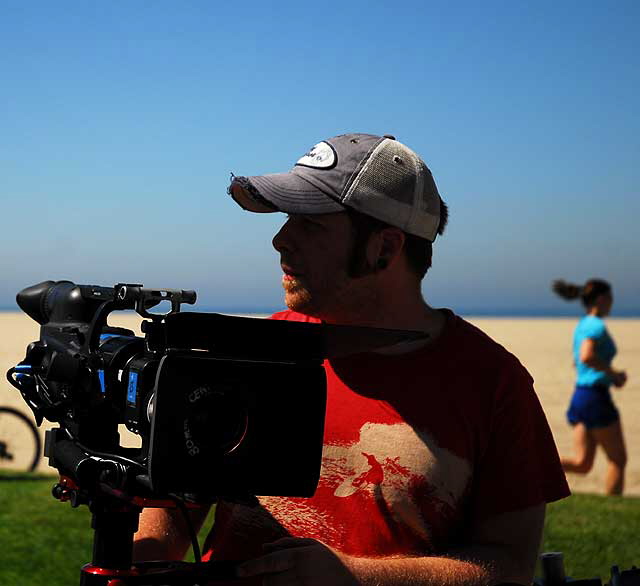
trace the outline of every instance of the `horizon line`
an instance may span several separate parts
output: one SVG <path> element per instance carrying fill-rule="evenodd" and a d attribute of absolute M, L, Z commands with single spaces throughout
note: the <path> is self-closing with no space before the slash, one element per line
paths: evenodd
<path fill-rule="evenodd" d="M 451 307 L 452 311 L 463 317 L 528 318 L 579 318 L 585 313 L 580 311 L 557 310 L 545 308 L 477 308 L 467 307 L 455 308 Z M 226 306 L 212 306 L 208 305 L 198 308 L 183 308 L 182 312 L 198 312 L 270 316 L 276 312 L 285 311 L 286 307 L 255 308 Z M 613 311 L 607 318 L 640 318 L 640 309 L 631 309 L 623 308 L 618 311 Z M 0 305 L 0 312 L 7 313 L 19 313 L 23 311 L 16 305 Z M 124 310 L 130 312 L 135 310 Z"/>

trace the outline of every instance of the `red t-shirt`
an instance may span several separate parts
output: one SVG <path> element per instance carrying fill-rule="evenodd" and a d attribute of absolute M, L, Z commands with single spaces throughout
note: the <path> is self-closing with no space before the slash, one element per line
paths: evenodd
<path fill-rule="evenodd" d="M 436 342 L 405 354 L 366 353 L 325 361 L 328 394 L 321 478 L 313 498 L 262 497 L 257 508 L 219 503 L 214 527 L 205 545 L 206 559 L 244 559 L 261 554 L 261 544 L 286 535 L 316 538 L 345 553 L 358 556 L 427 555 L 464 543 L 472 524 L 487 517 L 563 498 L 570 494 L 549 427 L 535 392 L 531 377 L 515 357 L 472 325 L 445 309 L 447 324 Z M 288 310 L 272 316 L 276 319 L 315 322 L 319 321 Z"/>

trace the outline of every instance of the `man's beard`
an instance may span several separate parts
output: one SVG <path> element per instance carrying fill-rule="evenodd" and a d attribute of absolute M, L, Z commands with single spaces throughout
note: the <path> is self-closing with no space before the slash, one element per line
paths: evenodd
<path fill-rule="evenodd" d="M 348 324 L 355 316 L 359 316 L 363 311 L 377 305 L 375 296 L 371 290 L 360 287 L 354 287 L 354 281 L 350 279 L 337 280 L 331 285 L 311 293 L 300 280 L 294 278 L 283 279 L 282 284 L 285 291 L 285 302 L 288 308 L 299 313 L 331 322 L 339 323 L 343 321 Z"/>
<path fill-rule="evenodd" d="M 308 315 L 313 315 L 313 299 L 311 294 L 302 284 L 299 280 L 294 278 L 295 279 L 283 279 L 282 284 L 285 291 L 285 302 L 288 308 L 294 311 Z"/>

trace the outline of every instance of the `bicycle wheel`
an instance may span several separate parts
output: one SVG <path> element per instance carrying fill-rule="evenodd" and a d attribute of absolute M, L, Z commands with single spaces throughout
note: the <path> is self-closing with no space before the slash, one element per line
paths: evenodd
<path fill-rule="evenodd" d="M 22 412 L 10 407 L 0 407 L 0 470 L 15 471 L 34 471 L 41 457 L 41 440 L 38 430 L 33 422 Z"/>

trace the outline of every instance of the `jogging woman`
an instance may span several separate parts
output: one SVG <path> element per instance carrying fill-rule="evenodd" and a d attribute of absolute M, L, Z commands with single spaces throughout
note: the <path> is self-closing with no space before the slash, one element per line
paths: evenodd
<path fill-rule="evenodd" d="M 581 286 L 559 280 L 554 282 L 552 287 L 555 292 L 566 300 L 580 299 L 587 313 L 578 323 L 573 336 L 573 354 L 577 375 L 576 385 L 567 414 L 568 421 L 574 427 L 575 458 L 562 458 L 562 465 L 566 472 L 585 474 L 591 470 L 597 446 L 602 446 L 608 460 L 608 466 L 605 483 L 605 493 L 613 495 L 623 494 L 624 474 L 627 456 L 619 414 L 611 398 L 610 386 L 621 388 L 626 382 L 626 373 L 612 368 L 611 364 L 616 352 L 616 347 L 603 319 L 610 313 L 613 301 L 611 284 L 599 279 L 591 279 Z"/>

